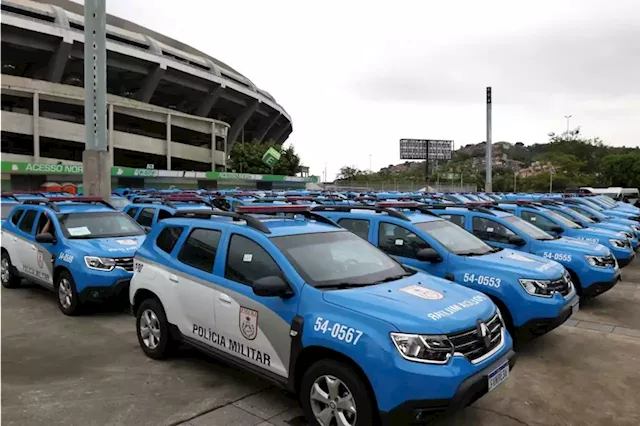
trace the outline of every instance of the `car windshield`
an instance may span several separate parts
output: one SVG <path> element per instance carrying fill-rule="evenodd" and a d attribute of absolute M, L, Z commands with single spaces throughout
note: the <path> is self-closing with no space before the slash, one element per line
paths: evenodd
<path fill-rule="evenodd" d="M 617 196 L 617 194 L 611 193 L 605 193 L 601 199 L 603 202 L 613 207 L 616 205 L 614 200 Z"/>
<path fill-rule="evenodd" d="M 573 221 L 562 216 L 556 212 L 555 211 L 547 210 L 545 213 L 551 218 L 561 224 L 569 228 L 574 229 L 579 229 L 584 228 L 584 227 Z"/>
<path fill-rule="evenodd" d="M 585 206 L 575 206 L 572 205 L 568 207 L 577 212 L 589 217 L 593 220 L 605 221 L 609 219 L 609 217 L 600 212 Z"/>
<path fill-rule="evenodd" d="M 65 237 L 72 239 L 115 238 L 116 237 L 145 235 L 144 231 L 129 215 L 119 212 L 93 212 L 91 213 L 80 213 L 62 214 L 58 216 Z"/>
<path fill-rule="evenodd" d="M 602 207 L 601 207 L 595 203 L 589 200 L 582 198 L 582 204 L 583 204 L 597 211 L 601 211 L 603 210 Z"/>
<path fill-rule="evenodd" d="M 2 220 L 6 220 L 11 212 L 15 206 L 19 204 L 20 203 L 14 203 L 2 202 L 1 206 L 1 218 Z"/>
<path fill-rule="evenodd" d="M 117 209 L 120 210 L 124 209 L 127 205 L 131 204 L 131 202 L 125 198 L 112 198 L 111 201 L 111 205 Z"/>
<path fill-rule="evenodd" d="M 317 288 L 343 287 L 365 285 L 371 285 L 382 282 L 393 281 L 412 274 L 406 270 L 397 262 L 365 240 L 358 236 L 347 231 L 292 235 L 272 238 L 273 243 L 278 247 L 308 284 Z"/>
<path fill-rule="evenodd" d="M 577 220 L 587 223 L 595 223 L 595 221 L 588 217 L 578 212 L 574 211 L 569 212 L 560 210 L 554 210 L 554 212 L 572 221 Z"/>
<path fill-rule="evenodd" d="M 512 226 L 529 237 L 538 240 L 553 240 L 557 238 L 549 234 L 532 224 L 516 216 L 508 216 L 503 218 L 504 221 Z"/>
<path fill-rule="evenodd" d="M 436 220 L 438 221 L 422 222 L 415 224 L 418 228 L 434 239 L 452 253 L 459 255 L 481 255 L 493 252 L 496 250 L 475 236 L 459 226 L 451 222 Z"/>

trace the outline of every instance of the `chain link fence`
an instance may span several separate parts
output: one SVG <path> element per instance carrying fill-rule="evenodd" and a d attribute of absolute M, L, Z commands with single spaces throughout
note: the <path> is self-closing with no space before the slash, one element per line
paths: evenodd
<path fill-rule="evenodd" d="M 341 182 L 321 185 L 327 190 L 344 191 L 356 191 L 360 192 L 375 191 L 392 191 L 411 192 L 420 190 L 425 188 L 425 182 L 392 180 L 394 181 L 370 182 Z M 477 192 L 476 184 L 457 184 L 429 183 L 428 192 Z"/>

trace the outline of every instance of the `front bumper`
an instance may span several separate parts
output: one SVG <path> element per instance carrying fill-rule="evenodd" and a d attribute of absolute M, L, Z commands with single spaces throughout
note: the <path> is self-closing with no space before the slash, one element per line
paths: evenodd
<path fill-rule="evenodd" d="M 582 289 L 582 299 L 590 299 L 595 297 L 609 290 L 615 286 L 615 284 L 621 280 L 621 275 L 618 270 L 614 280 L 602 282 L 597 282 L 592 284 L 588 287 Z"/>
<path fill-rule="evenodd" d="M 632 251 L 630 256 L 628 258 L 624 258 L 622 259 L 617 256 L 616 255 L 616 259 L 620 268 L 628 266 L 635 258 L 635 252 Z"/>
<path fill-rule="evenodd" d="M 532 318 L 521 326 L 516 329 L 515 333 L 518 340 L 523 339 L 528 340 L 545 334 L 560 326 L 572 315 L 574 300 L 579 299 L 576 295 L 572 300 L 563 307 L 555 318 Z"/>
<path fill-rule="evenodd" d="M 107 287 L 103 286 L 88 286 L 78 293 L 78 300 L 81 302 L 99 302 L 113 297 L 117 297 L 124 294 L 128 296 L 128 292 L 131 278 L 125 278 L 115 281 L 112 285 Z"/>
<path fill-rule="evenodd" d="M 387 412 L 380 412 L 381 426 L 414 425 L 426 425 L 450 415 L 473 403 L 488 392 L 488 375 L 508 361 L 510 371 L 517 361 L 514 350 L 510 350 L 497 360 L 477 373 L 469 377 L 463 381 L 452 398 L 448 399 L 428 400 L 409 400 Z"/>

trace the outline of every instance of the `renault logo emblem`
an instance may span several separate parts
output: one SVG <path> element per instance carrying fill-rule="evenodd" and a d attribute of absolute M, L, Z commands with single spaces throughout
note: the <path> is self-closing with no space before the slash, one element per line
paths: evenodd
<path fill-rule="evenodd" d="M 489 329 L 487 325 L 482 320 L 478 320 L 477 327 L 477 336 L 479 340 L 482 340 L 486 348 L 490 348 L 489 347 L 491 343 L 491 334 Z"/>

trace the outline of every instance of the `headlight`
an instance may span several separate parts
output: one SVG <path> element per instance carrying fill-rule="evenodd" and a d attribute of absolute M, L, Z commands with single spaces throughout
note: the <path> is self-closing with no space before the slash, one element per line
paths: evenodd
<path fill-rule="evenodd" d="M 92 256 L 85 256 L 84 259 L 86 266 L 90 269 L 105 271 L 110 271 L 114 269 L 116 264 L 115 260 L 111 258 L 98 257 Z"/>
<path fill-rule="evenodd" d="M 640 232 L 640 226 L 634 225 L 632 225 L 632 228 L 635 230 L 633 231 Z"/>
<path fill-rule="evenodd" d="M 633 234 L 629 232 L 623 231 L 622 231 L 618 233 L 619 236 L 623 238 L 629 238 L 629 239 L 633 238 Z"/>
<path fill-rule="evenodd" d="M 622 240 L 614 239 L 610 239 L 609 241 L 612 246 L 618 248 L 626 248 L 630 246 L 630 244 L 628 240 Z"/>
<path fill-rule="evenodd" d="M 446 336 L 435 336 L 395 333 L 391 333 L 391 339 L 403 358 L 412 361 L 424 363 L 441 364 L 446 364 L 454 352 L 454 348 L 452 344 Z"/>
<path fill-rule="evenodd" d="M 595 267 L 600 267 L 605 268 L 609 266 L 608 257 L 602 256 L 585 256 L 586 261 L 592 266 Z"/>
<path fill-rule="evenodd" d="M 535 296 L 546 297 L 552 297 L 551 290 L 547 287 L 550 285 L 550 281 L 546 280 L 526 279 L 520 279 L 519 281 L 527 293 Z"/>

